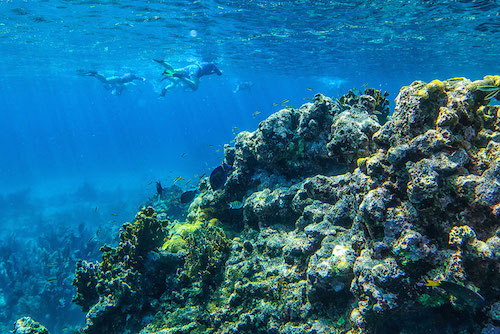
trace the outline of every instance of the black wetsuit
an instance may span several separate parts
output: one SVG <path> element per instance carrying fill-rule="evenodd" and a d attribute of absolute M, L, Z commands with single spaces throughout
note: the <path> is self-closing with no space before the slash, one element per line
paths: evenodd
<path fill-rule="evenodd" d="M 192 77 L 200 78 L 203 76 L 213 74 L 222 75 L 222 73 L 214 63 L 210 62 L 201 62 L 186 66 L 180 69 L 176 69 L 174 76 L 179 77 L 193 78 Z"/>

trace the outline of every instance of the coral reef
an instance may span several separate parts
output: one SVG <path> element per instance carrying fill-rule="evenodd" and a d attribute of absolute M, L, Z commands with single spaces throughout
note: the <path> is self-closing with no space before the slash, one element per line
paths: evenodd
<path fill-rule="evenodd" d="M 74 282 L 78 292 L 73 301 L 87 313 L 86 326 L 82 329 L 82 333 L 121 333 L 125 330 L 136 333 L 153 320 L 151 327 L 160 320 L 153 317 L 168 307 L 176 308 L 192 299 L 200 301 L 209 293 L 210 287 L 217 282 L 216 277 L 227 257 L 229 244 L 222 229 L 216 226 L 216 221 L 208 222 L 186 223 L 172 222 L 158 216 L 152 207 L 145 207 L 136 215 L 134 223 L 125 223 L 120 233 L 120 244 L 116 247 L 102 246 L 102 262 L 91 263 L 84 261 L 78 262 Z"/>
<path fill-rule="evenodd" d="M 182 204 L 179 200 L 184 190 L 179 186 L 174 184 L 168 187 L 161 187 L 161 183 L 159 187 L 161 188 L 157 189 L 157 193 L 148 200 L 144 205 L 153 207 L 155 211 L 159 214 L 166 214 L 169 218 L 173 220 L 178 219 L 180 220 L 185 219 L 186 211 L 186 206 Z"/>
<path fill-rule="evenodd" d="M 11 332 L 14 334 L 49 334 L 48 330 L 37 322 L 33 320 L 29 317 L 24 317 L 17 320 L 14 326 L 14 330 Z"/>
<path fill-rule="evenodd" d="M 88 311 L 84 333 L 109 333 L 138 332 L 142 334 L 191 333 L 411 333 L 491 333 L 499 327 L 500 270 L 500 106 L 488 104 L 495 96 L 483 87 L 500 86 L 500 76 L 488 76 L 476 82 L 463 78 L 413 83 L 399 91 L 394 112 L 387 122 L 385 94 L 367 89 L 364 95 L 348 94 L 336 103 L 320 94 L 298 109 L 286 108 L 262 121 L 256 131 L 237 134 L 234 147 L 225 146 L 225 163 L 232 166 L 223 189 L 212 190 L 206 178 L 199 183 L 200 194 L 191 203 L 186 222 L 173 222 L 159 218 L 152 208 L 142 209 L 133 224 L 125 224 L 118 248 L 103 247 L 103 261 L 96 264 L 80 262 L 75 280 L 78 291 L 76 302 Z M 229 204 L 235 201 L 243 203 L 236 209 Z"/>
<path fill-rule="evenodd" d="M 74 292 L 71 284 L 74 273 L 75 264 L 80 257 L 95 258 L 99 255 L 98 244 L 106 237 L 103 233 L 98 236 L 83 223 L 73 226 L 50 222 L 43 225 L 44 230 L 40 231 L 35 226 L 32 230 L 36 237 L 31 237 L 25 233 L 12 233 L 0 236 L 0 333 L 7 333 L 12 329 L 12 325 L 19 316 L 26 315 L 39 320 L 52 332 L 59 332 L 64 328 L 70 329 L 82 320 L 82 315 L 77 306 L 70 303 Z"/>
<path fill-rule="evenodd" d="M 167 221 L 158 219 L 152 207 L 143 209 L 136 215 L 134 223 L 125 223 L 120 232 L 120 242 L 118 246 L 113 248 L 108 246 L 101 247 L 102 254 L 102 263 L 89 263 L 83 260 L 77 263 L 76 274 L 73 283 L 77 289 L 77 294 L 74 298 L 74 302 L 88 312 L 84 333 L 115 333 L 127 326 L 133 330 L 141 327 L 141 316 L 151 312 L 162 292 L 166 289 L 165 282 L 170 271 L 170 266 L 161 266 L 161 262 L 165 260 L 157 251 L 164 241 Z"/>

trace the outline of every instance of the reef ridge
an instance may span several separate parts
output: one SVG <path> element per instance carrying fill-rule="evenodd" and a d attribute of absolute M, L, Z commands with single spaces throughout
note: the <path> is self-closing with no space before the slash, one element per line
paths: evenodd
<path fill-rule="evenodd" d="M 310 333 L 491 333 L 500 325 L 500 106 L 489 104 L 494 97 L 485 87 L 500 86 L 500 76 L 488 76 L 473 82 L 464 78 L 414 82 L 400 89 L 393 114 L 388 116 L 386 94 L 369 88 L 361 95 L 350 93 L 335 101 L 318 93 L 313 101 L 298 108 L 285 108 L 261 122 L 255 132 L 241 132 L 236 136 L 234 146 L 225 145 L 225 163 L 232 166 L 223 189 L 212 191 L 206 178 L 199 182 L 200 192 L 190 205 L 186 222 L 172 221 L 152 207 L 144 207 L 133 222 L 123 226 L 118 247 L 103 246 L 103 261 L 95 263 L 79 262 L 74 283 L 77 289 L 75 301 L 87 314 L 87 322 L 81 333 L 129 333 L 152 334 L 189 333 Z M 234 210 L 228 203 L 242 201 L 242 207 Z M 454 282 L 448 288 L 438 282 Z"/>

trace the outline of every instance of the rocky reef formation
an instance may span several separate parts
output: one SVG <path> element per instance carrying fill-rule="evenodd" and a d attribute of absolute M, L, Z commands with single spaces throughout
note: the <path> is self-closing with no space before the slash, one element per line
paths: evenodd
<path fill-rule="evenodd" d="M 232 166 L 223 190 L 212 191 L 206 179 L 200 182 L 200 193 L 190 206 L 187 222 L 171 222 L 151 208 L 142 209 L 133 224 L 125 224 L 118 248 L 103 247 L 103 261 L 98 263 L 80 262 L 75 280 L 78 291 L 76 301 L 88 314 L 84 333 L 114 333 L 137 332 L 142 334 L 193 333 L 460 333 L 492 333 L 500 327 L 500 105 L 489 105 L 494 87 L 500 87 L 500 76 L 489 76 L 475 82 L 462 78 L 427 83 L 416 81 L 400 90 L 393 115 L 385 123 L 387 102 L 383 93 L 369 89 L 361 96 L 351 93 L 335 101 L 320 94 L 298 109 L 284 109 L 264 120 L 256 131 L 238 133 L 233 147 L 225 146 L 225 162 Z M 227 204 L 235 201 L 243 202 L 242 208 L 234 209 Z"/>
<path fill-rule="evenodd" d="M 11 332 L 14 334 L 49 334 L 48 330 L 43 326 L 29 317 L 24 317 L 17 320 L 14 326 L 14 330 Z"/>

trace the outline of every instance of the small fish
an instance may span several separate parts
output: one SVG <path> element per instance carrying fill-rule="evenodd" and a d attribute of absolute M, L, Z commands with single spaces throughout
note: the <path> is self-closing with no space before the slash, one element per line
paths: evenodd
<path fill-rule="evenodd" d="M 109 222 L 111 223 L 116 223 L 117 221 L 116 220 L 112 220 L 112 221 Z"/>
<path fill-rule="evenodd" d="M 314 89 L 310 87 L 306 89 L 310 90 L 308 91 L 313 91 Z"/>
<path fill-rule="evenodd" d="M 150 181 L 150 183 L 149 181 L 147 185 L 151 185 L 153 182 L 154 181 Z"/>
<path fill-rule="evenodd" d="M 254 118 L 262 112 L 260 111 L 255 111 L 252 115 L 253 119 Z"/>
<path fill-rule="evenodd" d="M 208 144 L 209 147 L 213 147 L 215 145 L 211 144 Z"/>
<path fill-rule="evenodd" d="M 283 105 L 287 103 L 288 101 L 289 103 L 289 99 L 285 99 L 279 103 L 282 105 Z"/>
<path fill-rule="evenodd" d="M 486 96 L 485 99 L 485 100 L 489 100 L 491 99 L 500 93 L 500 88 L 499 88 L 495 91 L 493 91 Z"/>
<path fill-rule="evenodd" d="M 57 277 L 54 277 L 47 279 L 47 282 L 52 282 L 57 281 Z"/>
<path fill-rule="evenodd" d="M 181 154 L 181 157 L 185 157 L 186 156 L 186 152 L 185 152 Z"/>
<path fill-rule="evenodd" d="M 277 106 L 279 104 L 275 102 L 275 103 L 272 104 L 272 106 Z"/>
<path fill-rule="evenodd" d="M 485 300 L 483 296 L 476 292 L 471 289 L 459 284 L 452 281 L 442 280 L 427 280 L 425 285 L 429 287 L 439 287 L 463 302 L 473 306 L 479 306 L 484 304 Z"/>
<path fill-rule="evenodd" d="M 173 183 L 175 183 L 179 181 L 183 180 L 185 179 L 180 176 L 176 177 L 173 181 Z"/>
<path fill-rule="evenodd" d="M 57 263 L 48 263 L 47 266 L 52 267 L 53 266 L 57 266 Z"/>
<path fill-rule="evenodd" d="M 240 128 L 236 126 L 235 126 L 231 129 L 236 130 Z"/>
<path fill-rule="evenodd" d="M 112 216 L 118 216 L 118 214 L 116 213 L 111 213 Z"/>
<path fill-rule="evenodd" d="M 315 99 L 309 98 L 304 98 L 304 100 L 308 101 L 312 101 L 311 102 Z"/>
<path fill-rule="evenodd" d="M 477 89 L 481 91 L 488 92 L 495 91 L 500 89 L 500 87 L 493 85 L 484 85 L 482 86 L 477 86 Z"/>
<path fill-rule="evenodd" d="M 229 203 L 228 204 L 229 208 L 235 210 L 241 209 L 243 207 L 244 203 L 240 201 L 233 201 Z"/>
<path fill-rule="evenodd" d="M 98 210 L 98 206 L 96 206 L 94 211 L 97 212 Z"/>
<path fill-rule="evenodd" d="M 426 280 L 426 282 L 425 286 L 432 287 L 438 287 L 440 285 L 440 281 L 438 280 Z"/>
<path fill-rule="evenodd" d="M 163 193 L 163 189 L 160 181 L 157 181 L 156 183 L 156 187 L 157 195 L 161 197 Z"/>
<path fill-rule="evenodd" d="M 206 173 L 203 173 L 199 178 L 200 180 L 205 177 Z"/>

